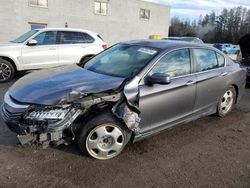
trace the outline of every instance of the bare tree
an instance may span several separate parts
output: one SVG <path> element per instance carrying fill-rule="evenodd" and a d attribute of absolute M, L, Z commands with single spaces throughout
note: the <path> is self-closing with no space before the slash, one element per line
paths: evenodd
<path fill-rule="evenodd" d="M 193 21 L 187 20 L 181 20 L 175 16 L 171 21 L 170 32 L 170 36 L 196 36 L 202 39 L 206 42 L 211 43 L 225 42 L 230 43 L 238 43 L 240 37 L 250 32 L 250 8 L 249 10 L 240 6 L 241 7 L 237 7 L 230 9 L 223 9 L 220 14 L 216 15 L 214 11 L 209 14 L 206 14 L 204 17 L 200 16 L 198 21 L 194 20 Z"/>

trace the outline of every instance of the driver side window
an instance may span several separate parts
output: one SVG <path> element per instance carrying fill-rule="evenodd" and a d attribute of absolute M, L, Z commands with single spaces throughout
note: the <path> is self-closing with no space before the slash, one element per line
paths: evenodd
<path fill-rule="evenodd" d="M 153 68 L 150 72 L 150 76 L 151 75 L 155 73 L 162 73 L 170 76 L 171 77 L 175 77 L 190 74 L 191 72 L 191 65 L 189 49 L 180 49 L 182 50 L 177 50 L 169 53 L 162 57 Z"/>
<path fill-rule="evenodd" d="M 55 45 L 56 43 L 56 31 L 46 31 L 48 32 L 43 32 L 37 35 L 37 36 L 33 39 L 37 41 L 37 45 Z"/>

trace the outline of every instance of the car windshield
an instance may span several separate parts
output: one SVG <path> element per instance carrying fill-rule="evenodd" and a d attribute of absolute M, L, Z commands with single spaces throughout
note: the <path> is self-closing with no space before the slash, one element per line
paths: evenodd
<path fill-rule="evenodd" d="M 138 74 L 152 59 L 154 57 L 158 54 L 159 50 L 154 48 L 145 47 L 136 45 L 122 44 L 118 44 L 111 48 L 96 56 L 87 62 L 84 66 L 84 68 L 97 73 L 105 74 L 113 76 L 127 78 L 134 75 Z"/>
<path fill-rule="evenodd" d="M 28 39 L 33 35 L 39 31 L 37 30 L 32 30 L 22 35 L 16 39 L 12 41 L 9 42 L 18 43 L 22 43 L 26 41 Z"/>

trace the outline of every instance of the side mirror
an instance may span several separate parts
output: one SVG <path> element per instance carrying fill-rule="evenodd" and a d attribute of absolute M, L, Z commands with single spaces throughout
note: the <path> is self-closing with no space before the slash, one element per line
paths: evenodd
<path fill-rule="evenodd" d="M 170 84 L 171 82 L 171 77 L 169 75 L 162 73 L 155 73 L 150 76 L 146 77 L 146 83 L 150 85 L 157 84 Z"/>
<path fill-rule="evenodd" d="M 32 39 L 28 41 L 27 44 L 29 46 L 33 46 L 37 45 L 37 41 L 33 39 Z"/>

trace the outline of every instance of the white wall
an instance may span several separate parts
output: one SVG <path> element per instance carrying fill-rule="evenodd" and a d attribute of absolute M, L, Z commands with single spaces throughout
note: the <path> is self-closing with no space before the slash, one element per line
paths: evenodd
<path fill-rule="evenodd" d="M 108 0 L 108 15 L 106 16 L 98 15 L 94 14 L 94 0 L 49 0 L 49 8 L 44 8 L 30 7 L 28 4 L 28 0 L 0 0 L 0 41 L 5 41 L 13 39 L 30 29 L 28 22 L 48 23 L 48 27 L 64 27 L 66 21 L 69 27 L 74 28 L 79 28 L 92 30 L 100 34 L 110 45 L 124 40 L 139 39 L 143 39 L 148 38 L 149 35 L 154 34 L 158 34 L 168 36 L 170 9 L 168 6 L 137 0 Z M 145 21 L 139 18 L 139 12 L 140 8 L 150 9 L 151 15 L 150 20 Z"/>

